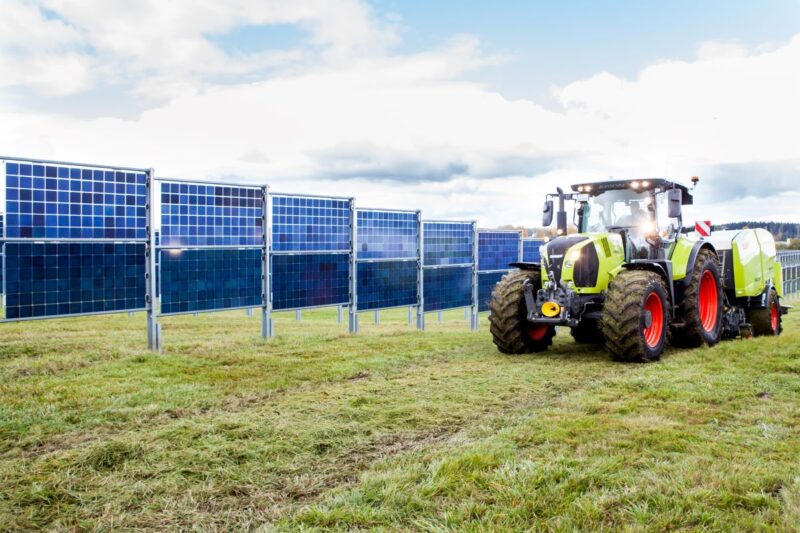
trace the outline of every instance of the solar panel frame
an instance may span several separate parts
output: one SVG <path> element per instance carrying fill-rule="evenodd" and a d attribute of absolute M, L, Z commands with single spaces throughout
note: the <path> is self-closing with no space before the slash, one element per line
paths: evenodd
<path fill-rule="evenodd" d="M 472 307 L 475 316 L 477 293 L 477 225 L 475 221 L 423 220 L 422 225 L 422 288 L 421 305 L 422 313 L 465 307 Z M 468 270 L 470 274 L 469 294 L 452 306 L 431 305 L 429 301 L 431 294 L 431 279 L 436 279 L 448 275 L 438 270 L 457 270 L 462 275 Z M 474 316 L 473 317 L 473 327 L 475 327 Z M 432 252 L 429 248 L 434 248 Z"/>
<path fill-rule="evenodd" d="M 348 305 L 350 309 L 350 327 L 353 332 L 355 327 L 353 303 L 356 289 L 355 234 L 356 214 L 355 199 L 351 197 L 318 195 L 297 193 L 269 192 L 269 258 L 268 287 L 267 291 L 270 310 L 281 311 L 292 311 Z M 282 302 L 276 303 L 277 298 L 275 287 L 284 283 L 285 272 L 276 272 L 274 267 L 275 259 L 284 256 L 298 256 L 296 261 L 303 259 L 313 261 L 313 257 L 325 255 L 347 255 L 348 267 L 348 296 L 346 300 L 326 301 L 322 303 L 297 301 L 295 305 L 284 307 Z M 297 233 L 283 233 L 284 228 L 300 226 L 312 227 L 314 218 L 324 219 L 329 228 L 336 228 L 335 238 L 330 240 L 316 239 L 294 242 L 289 237 L 281 240 L 280 235 L 296 235 Z M 325 232 L 321 232 L 317 235 L 326 236 Z"/>
<path fill-rule="evenodd" d="M 495 272 L 508 271 L 513 269 L 509 264 L 521 261 L 521 232 L 517 230 L 497 230 L 479 229 L 478 234 L 478 272 Z"/>
<path fill-rule="evenodd" d="M 420 211 L 376 208 L 356 208 L 355 213 L 356 220 L 354 241 L 355 245 L 355 311 L 374 311 L 420 305 L 420 271 L 421 255 L 420 240 L 422 223 Z M 365 279 L 376 279 L 384 273 L 379 270 L 397 270 L 402 267 L 402 276 L 407 276 L 412 268 L 415 272 L 413 283 L 392 286 L 392 278 L 376 285 L 367 285 Z M 379 297 L 375 294 L 384 290 L 402 291 L 406 295 L 402 298 L 386 292 Z M 393 241 L 399 237 L 405 241 L 398 248 Z M 413 299 L 408 296 L 409 292 L 415 293 Z M 388 254 L 385 249 L 388 240 L 389 249 Z M 369 250 L 371 246 L 378 249 Z"/>
<path fill-rule="evenodd" d="M 248 205 L 243 206 L 223 205 L 221 214 L 207 215 L 232 221 L 237 220 L 246 219 L 257 232 L 250 231 L 243 235 L 244 239 L 234 239 L 245 243 L 227 242 L 220 244 L 220 239 L 196 239 L 184 244 L 179 239 L 187 236 L 183 228 L 187 228 L 191 234 L 191 227 L 198 227 L 202 221 L 205 227 L 226 227 L 217 225 L 218 219 L 211 225 L 198 214 L 194 220 L 187 210 L 185 224 L 174 225 L 171 219 L 168 227 L 179 228 L 178 235 L 165 236 L 164 215 L 174 216 L 172 212 L 164 214 L 162 202 L 158 219 L 162 222 L 154 232 L 156 254 L 154 259 L 157 278 L 155 290 L 160 299 L 161 309 L 158 316 L 170 316 L 216 312 L 262 307 L 264 314 L 263 336 L 269 336 L 269 321 L 270 309 L 266 298 L 269 275 L 268 269 L 269 223 L 269 186 L 249 183 L 223 182 L 204 180 L 186 180 L 160 177 L 155 180 L 162 188 L 153 192 L 163 200 L 163 194 L 177 194 L 179 198 L 170 198 L 170 204 L 180 206 L 200 205 L 200 198 L 214 198 L 216 208 L 217 198 L 227 199 L 248 199 Z M 169 274 L 169 266 L 165 269 L 169 251 L 187 251 L 191 256 L 207 250 L 212 256 L 215 251 L 223 255 L 236 255 L 236 251 L 258 250 L 260 254 L 260 266 L 257 273 L 259 280 L 257 290 L 254 282 L 252 286 L 258 297 L 245 305 L 211 306 L 202 305 L 200 300 L 181 300 L 180 309 L 172 309 L 179 304 L 168 299 L 172 294 L 163 275 Z M 235 216 L 233 212 L 224 212 L 226 208 L 242 207 L 248 210 L 244 216 Z M 224 300 L 230 298 L 214 298 L 214 300 Z M 165 191 L 163 185 L 168 185 Z M 241 193 L 248 190 L 246 195 Z M 233 227 L 232 223 L 226 226 Z"/>

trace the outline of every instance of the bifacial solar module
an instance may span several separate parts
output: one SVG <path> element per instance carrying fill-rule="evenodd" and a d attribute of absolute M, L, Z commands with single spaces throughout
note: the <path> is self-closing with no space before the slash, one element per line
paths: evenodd
<path fill-rule="evenodd" d="M 259 246 L 262 242 L 262 225 L 263 203 L 261 188 L 234 186 L 221 186 L 163 181 L 161 185 L 161 236 L 164 246 Z"/>
<path fill-rule="evenodd" d="M 357 218 L 357 242 L 356 253 L 357 259 L 387 259 L 416 258 L 418 253 L 419 226 L 416 213 L 367 210 L 358 210 L 356 214 Z"/>
<path fill-rule="evenodd" d="M 272 251 L 280 252 L 349 251 L 351 235 L 350 222 L 350 199 L 316 198 L 282 195 L 272 195 Z"/>
<path fill-rule="evenodd" d="M 472 267 L 457 267 L 430 269 L 424 270 L 424 311 L 435 311 L 453 308 L 470 306 L 472 302 Z"/>
<path fill-rule="evenodd" d="M 78 166 L 19 162 L 5 162 L 6 196 L 6 237 L 11 238 L 60 239 L 146 239 L 146 216 L 147 190 L 146 173 Z"/>
<path fill-rule="evenodd" d="M 2 239 L 3 233 L 3 222 L 4 216 L 0 213 L 0 293 L 2 293 L 4 289 L 3 288 L 3 243 Z"/>
<path fill-rule="evenodd" d="M 273 310 L 283 310 L 321 306 L 329 306 L 349 303 L 349 254 L 345 253 L 338 254 L 321 254 L 271 255 L 271 261 Z"/>
<path fill-rule="evenodd" d="M 145 308 L 145 243 L 96 243 L 92 242 L 60 243 L 6 242 L 6 319 L 13 319 L 78 314 L 137 310 Z"/>
<path fill-rule="evenodd" d="M 510 263 L 519 261 L 519 250 L 520 234 L 516 232 L 479 231 L 478 236 L 479 243 L 478 248 L 478 271 L 503 270 L 511 269 Z"/>
<path fill-rule="evenodd" d="M 162 250 L 160 266 L 163 284 L 161 299 L 161 314 L 194 312 L 258 306 L 262 305 L 261 268 L 262 249 L 258 248 L 248 249 L 216 249 Z"/>
<path fill-rule="evenodd" d="M 356 265 L 357 273 L 357 280 L 358 310 L 370 310 L 393 307 L 417 305 L 417 292 L 418 270 L 416 261 L 400 261 L 360 262 Z"/>
<path fill-rule="evenodd" d="M 537 239 L 535 240 L 523 240 L 523 262 L 539 263 L 541 261 L 540 252 L 540 247 L 544 244 L 544 240 Z"/>
<path fill-rule="evenodd" d="M 487 311 L 489 307 L 489 304 L 494 287 L 502 278 L 507 272 L 491 272 L 487 273 L 478 273 L 478 306 L 479 312 Z"/>
<path fill-rule="evenodd" d="M 424 266 L 457 265 L 471 264 L 473 260 L 473 251 L 474 235 L 472 223 L 424 222 L 423 229 Z"/>

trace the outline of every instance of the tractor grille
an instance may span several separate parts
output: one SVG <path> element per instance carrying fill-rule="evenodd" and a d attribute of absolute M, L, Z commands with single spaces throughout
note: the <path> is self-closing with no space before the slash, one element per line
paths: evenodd
<path fill-rule="evenodd" d="M 573 275 L 575 286 L 580 287 L 594 287 L 597 282 L 599 267 L 599 260 L 596 247 L 591 243 L 581 248 L 581 258 L 575 263 Z"/>
<path fill-rule="evenodd" d="M 548 243 L 546 248 L 549 265 L 555 277 L 554 281 L 560 281 L 565 252 L 574 245 L 588 239 L 586 237 L 580 236 L 573 236 L 571 237 L 559 237 Z"/>

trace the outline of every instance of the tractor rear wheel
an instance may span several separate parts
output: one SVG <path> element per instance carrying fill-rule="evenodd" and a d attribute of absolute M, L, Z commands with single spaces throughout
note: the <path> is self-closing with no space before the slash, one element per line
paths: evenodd
<path fill-rule="evenodd" d="M 606 298 L 602 318 L 603 335 L 613 360 L 624 362 L 650 362 L 658 359 L 665 348 L 669 319 L 669 297 L 663 278 L 656 273 L 647 271 L 626 270 L 621 272 L 611 281 Z"/>
<path fill-rule="evenodd" d="M 524 297 L 523 284 L 528 280 L 533 286 L 534 293 L 541 288 L 540 271 L 518 270 L 505 275 L 499 283 L 495 286 L 489 306 L 490 312 L 489 321 L 494 343 L 500 352 L 507 354 L 522 354 L 545 351 L 552 343 L 552 339 L 555 334 L 555 327 L 549 325 L 533 324 L 527 321 L 527 311 Z"/>
<path fill-rule="evenodd" d="M 582 319 L 577 326 L 571 328 L 571 335 L 577 343 L 586 344 L 594 344 L 598 345 L 603 344 L 605 340 L 598 320 L 594 319 Z"/>
<path fill-rule="evenodd" d="M 758 309 L 751 309 L 746 311 L 747 319 L 752 327 L 754 336 L 773 335 L 771 336 L 779 335 L 782 331 L 782 325 L 780 305 L 777 293 L 774 289 L 771 289 L 767 298 L 767 307 Z"/>
<path fill-rule="evenodd" d="M 722 331 L 723 303 L 722 283 L 720 277 L 719 263 L 716 255 L 709 250 L 700 250 L 691 272 L 687 272 L 687 284 L 684 293 L 684 299 L 678 311 L 677 320 L 683 322 L 682 326 L 673 328 L 671 335 L 671 343 L 676 347 L 694 348 L 706 344 L 710 346 L 715 344 L 720 340 Z"/>

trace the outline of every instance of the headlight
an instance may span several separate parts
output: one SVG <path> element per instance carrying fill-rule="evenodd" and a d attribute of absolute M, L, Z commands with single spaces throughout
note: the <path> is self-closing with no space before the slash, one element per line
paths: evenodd
<path fill-rule="evenodd" d="M 573 250 L 570 254 L 569 256 L 570 260 L 574 262 L 581 258 L 581 251 L 579 250 Z"/>

